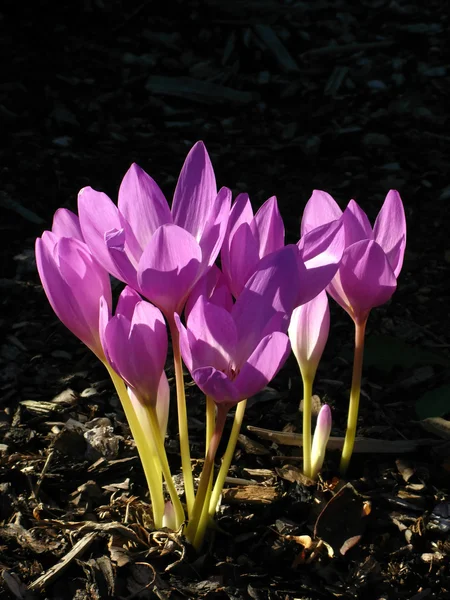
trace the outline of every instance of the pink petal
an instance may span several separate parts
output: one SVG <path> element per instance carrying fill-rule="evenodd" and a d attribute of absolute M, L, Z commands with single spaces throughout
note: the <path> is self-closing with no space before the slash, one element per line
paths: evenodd
<path fill-rule="evenodd" d="M 284 224 L 279 211 L 276 198 L 274 195 L 264 203 L 257 212 L 251 225 L 251 228 L 259 249 L 259 257 L 261 258 L 283 247 L 284 245 Z"/>
<path fill-rule="evenodd" d="M 217 193 L 216 181 L 212 165 L 208 154 L 203 142 L 197 142 L 190 151 L 187 156 L 178 180 L 174 195 L 172 207 L 173 222 L 180 227 L 188 231 L 199 242 L 202 236 L 205 226 L 208 221 Z"/>
<path fill-rule="evenodd" d="M 139 289 L 137 281 L 137 273 L 136 268 L 132 263 L 126 251 L 126 239 L 124 229 L 113 230 L 105 234 L 105 245 L 108 250 L 110 259 L 113 265 L 117 278 L 134 288 Z"/>
<path fill-rule="evenodd" d="M 167 224 L 158 229 L 147 246 L 140 260 L 138 270 L 138 281 L 141 293 L 159 307 L 170 320 L 174 312 L 180 314 L 187 298 L 197 279 L 202 258 L 201 249 L 191 234 L 177 225 Z"/>
<path fill-rule="evenodd" d="M 343 290 L 348 298 L 350 303 L 354 319 L 358 321 L 364 320 L 372 308 L 383 304 L 389 300 L 396 288 L 397 282 L 388 260 L 383 250 L 376 242 L 369 240 L 363 240 L 352 245 L 345 251 L 339 271 Z"/>
<path fill-rule="evenodd" d="M 116 314 L 123 314 L 131 323 L 136 306 L 138 302 L 142 301 L 142 299 L 138 293 L 135 290 L 128 286 L 126 286 L 121 293 L 119 297 L 116 310 Z"/>
<path fill-rule="evenodd" d="M 52 232 L 59 237 L 71 237 L 83 242 L 85 241 L 82 234 L 78 216 L 68 209 L 60 208 L 55 213 L 52 226 Z"/>
<path fill-rule="evenodd" d="M 60 320 L 100 358 L 104 358 L 99 336 L 99 315 L 100 299 L 103 295 L 107 305 L 111 306 L 111 292 L 109 278 L 107 274 L 92 257 L 84 243 L 72 238 L 59 238 L 48 232 L 44 232 L 42 239 L 36 239 L 36 262 L 43 286 L 52 307 Z"/>
<path fill-rule="evenodd" d="M 248 280 L 255 271 L 260 260 L 258 244 L 251 230 L 250 226 L 246 223 L 242 223 L 240 227 L 235 232 L 231 240 L 229 252 L 228 279 L 228 284 L 234 297 L 238 298 Z"/>
<path fill-rule="evenodd" d="M 299 273 L 300 289 L 297 301 L 297 306 L 304 304 L 314 298 L 326 287 L 336 274 L 345 248 L 345 232 L 341 218 L 319 227 L 304 235 L 298 244 L 302 258 L 299 264 Z"/>
<path fill-rule="evenodd" d="M 186 319 L 200 296 L 204 296 L 208 301 L 221 307 L 230 312 L 233 305 L 232 297 L 224 276 L 217 266 L 213 264 L 197 282 L 191 292 L 185 306 L 185 314 Z"/>
<path fill-rule="evenodd" d="M 233 319 L 228 311 L 220 307 L 206 301 L 204 297 L 200 297 L 190 314 L 186 324 L 190 335 L 190 348 L 192 355 L 192 369 L 207 366 L 212 366 L 219 370 L 228 373 L 232 364 L 233 358 L 236 352 L 237 340 L 237 331 Z"/>
<path fill-rule="evenodd" d="M 146 247 L 157 228 L 163 224 L 172 222 L 172 218 L 168 204 L 164 196 L 156 182 L 144 171 L 138 165 L 133 164 L 123 178 L 119 191 L 118 207 L 120 212 L 129 224 L 142 250 Z"/>
<path fill-rule="evenodd" d="M 263 336 L 278 330 L 286 331 L 288 326 L 291 313 L 295 306 L 300 293 L 299 265 L 300 261 L 298 248 L 293 245 L 289 245 L 265 257 L 259 262 L 257 270 L 247 283 L 232 310 L 232 315 L 235 321 L 240 341 L 236 361 L 240 366 L 254 350 Z"/>
<path fill-rule="evenodd" d="M 117 315 L 110 320 L 106 327 L 104 336 L 112 366 L 121 376 L 133 390 L 139 400 L 143 403 L 156 404 L 158 391 L 167 351 L 167 333 L 165 323 L 159 310 L 148 302 L 140 301 L 136 306 L 131 323 L 124 315 Z"/>
<path fill-rule="evenodd" d="M 275 376 L 283 365 L 290 353 L 290 347 L 289 338 L 284 334 L 280 332 L 275 332 L 262 339 L 251 355 L 241 369 L 234 383 L 239 392 L 240 398 L 248 398 L 254 395 L 266 386 Z"/>
<path fill-rule="evenodd" d="M 203 367 L 193 371 L 192 376 L 195 382 L 205 395 L 210 396 L 216 404 L 228 404 L 231 406 L 244 399 L 240 394 L 233 382 L 231 382 L 225 374 L 211 367 Z"/>
<path fill-rule="evenodd" d="M 79 192 L 78 199 L 78 209 L 82 234 L 91 252 L 98 262 L 110 273 L 117 278 L 121 279 L 120 275 L 108 251 L 105 241 L 105 234 L 110 231 L 122 229 L 117 208 L 106 194 L 96 191 L 89 187 L 85 187 Z"/>
<path fill-rule="evenodd" d="M 378 215 L 374 227 L 374 239 L 383 249 L 386 254 L 392 269 L 397 278 L 402 267 L 406 243 L 406 220 L 403 205 L 399 193 L 395 190 L 390 190 Z"/>
<path fill-rule="evenodd" d="M 226 231 L 231 205 L 231 191 L 227 188 L 223 187 L 219 192 L 213 204 L 208 222 L 206 224 L 199 243 L 202 251 L 203 261 L 203 267 L 210 266 L 214 263 L 218 255 L 222 245 Z"/>
<path fill-rule="evenodd" d="M 232 242 L 236 232 L 244 223 L 249 226 L 253 219 L 253 212 L 249 198 L 247 194 L 239 194 L 236 199 L 231 209 L 228 221 L 226 233 L 223 242 L 221 250 L 221 266 L 225 277 L 230 287 L 232 279 L 231 270 L 231 263 L 230 250 Z"/>
<path fill-rule="evenodd" d="M 319 295 L 309 302 L 295 309 L 292 314 L 288 332 L 293 352 L 301 369 L 303 377 L 314 377 L 329 335 L 330 319 L 328 300 L 326 292 L 322 291 Z"/>
<path fill-rule="evenodd" d="M 361 240 L 368 239 L 373 239 L 373 234 L 371 225 L 366 214 L 353 199 L 348 204 L 343 214 L 343 219 L 346 237 L 345 241 L 346 247 Z"/>
<path fill-rule="evenodd" d="M 330 222 L 339 219 L 342 215 L 342 211 L 331 195 L 323 191 L 318 190 L 314 190 L 311 197 L 307 203 L 304 210 L 301 226 L 301 235 L 304 235 L 313 229 Z"/>

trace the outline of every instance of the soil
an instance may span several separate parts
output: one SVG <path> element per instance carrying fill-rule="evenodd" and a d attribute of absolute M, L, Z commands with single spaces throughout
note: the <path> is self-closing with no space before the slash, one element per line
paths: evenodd
<path fill-rule="evenodd" d="M 0 82 L 1 164 L 0 463 L 0 598 L 98 599 L 109 598 L 299 599 L 442 600 L 450 598 L 450 449 L 449 204 L 450 129 L 447 102 L 450 93 L 449 6 L 439 1 L 378 0 L 305 2 L 265 0 L 143 2 L 46 0 L 1 6 L 2 78 Z M 298 241 L 301 212 L 313 188 L 329 191 L 342 206 L 354 197 L 373 221 L 389 188 L 400 190 L 408 221 L 408 247 L 397 291 L 389 304 L 373 311 L 368 328 L 359 435 L 383 441 L 355 453 L 346 481 L 338 479 L 339 452 L 329 452 L 321 481 L 313 484 L 301 475 L 301 448 L 255 430 L 296 431 L 302 383 L 293 359 L 249 407 L 215 529 L 198 556 L 178 534 L 153 530 L 142 470 L 120 404 L 103 367 L 56 319 L 41 288 L 34 260 L 34 239 L 51 226 L 53 211 L 62 206 L 76 210 L 77 191 L 88 184 L 116 198 L 120 180 L 133 160 L 152 175 L 170 198 L 186 152 L 199 139 L 206 141 L 219 184 L 250 193 L 255 208 L 275 193 L 286 225 L 288 242 Z M 341 309 L 333 307 L 330 340 L 316 379 L 315 392 L 333 407 L 333 436 L 344 435 L 352 359 L 352 325 Z M 188 385 L 188 403 L 193 469 L 201 469 L 204 429 L 204 402 L 194 386 Z M 174 473 L 180 470 L 175 418 L 170 421 L 167 449 Z"/>

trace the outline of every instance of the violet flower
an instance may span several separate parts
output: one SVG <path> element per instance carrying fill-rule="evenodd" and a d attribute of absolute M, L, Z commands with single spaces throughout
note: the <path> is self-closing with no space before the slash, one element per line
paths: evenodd
<path fill-rule="evenodd" d="M 178 180 L 171 209 L 156 182 L 138 166 L 133 164 L 125 175 L 119 190 L 118 207 L 107 196 L 88 187 L 79 193 L 78 207 L 82 234 L 92 252 L 105 269 L 140 292 L 160 308 L 170 320 L 174 312 L 180 312 L 194 284 L 215 260 L 220 250 L 225 233 L 231 202 L 231 192 L 226 187 L 217 192 L 214 172 L 206 148 L 202 142 L 197 142 L 188 154 Z"/>
<path fill-rule="evenodd" d="M 250 276 L 254 273 L 259 262 L 262 258 L 284 246 L 284 226 L 275 197 L 269 198 L 254 215 L 248 195 L 244 193 L 237 197 L 231 210 L 226 233 L 221 250 L 221 261 L 223 272 L 231 291 L 236 299 L 239 296 Z"/>
<path fill-rule="evenodd" d="M 345 474 L 352 454 L 356 434 L 362 374 L 365 332 L 366 325 L 371 309 L 384 303 L 392 297 L 397 285 L 397 279 L 402 267 L 406 241 L 406 223 L 403 205 L 398 191 L 390 190 L 372 228 L 365 212 L 352 199 L 343 213 L 331 196 L 325 192 L 315 191 L 306 206 L 302 222 L 302 232 L 306 234 L 318 226 L 338 218 L 342 218 L 345 240 L 345 249 L 339 269 L 327 289 L 331 296 L 348 312 L 355 324 L 355 344 L 352 381 L 346 433 L 341 460 L 341 473 Z"/>
<path fill-rule="evenodd" d="M 113 317 L 109 307 L 102 297 L 100 305 L 100 333 L 103 349 L 108 362 L 127 384 L 140 403 L 156 406 L 161 386 L 168 387 L 164 381 L 161 385 L 161 379 L 166 379 L 164 368 L 167 356 L 168 340 L 166 325 L 160 310 L 147 301 L 142 300 L 140 296 L 129 287 L 125 287 L 119 298 L 115 314 Z"/>
<path fill-rule="evenodd" d="M 343 213 L 331 196 L 325 192 L 315 191 L 306 205 L 302 221 L 302 233 L 306 234 L 315 228 L 332 220 L 342 217 L 345 235 L 345 249 L 339 271 L 326 290 L 350 315 L 355 321 L 360 323 L 366 320 L 371 309 L 384 303 L 389 300 L 396 288 L 398 276 L 402 266 L 406 242 L 406 224 L 404 210 L 400 196 L 397 191 L 391 190 L 388 194 L 372 229 L 366 214 L 352 199 Z"/>
<path fill-rule="evenodd" d="M 100 360 L 105 360 L 99 334 L 99 298 L 103 297 L 106 306 L 111 307 L 111 288 L 108 274 L 92 256 L 87 246 L 78 239 L 67 237 L 60 237 L 54 233 L 45 230 L 41 238 L 37 238 L 35 247 L 37 268 L 47 297 L 55 313 L 68 329 L 73 333 L 95 353 Z M 62 232 L 66 230 L 64 225 L 58 224 L 54 230 Z"/>
<path fill-rule="evenodd" d="M 330 325 L 330 318 L 327 294 L 324 290 L 313 299 L 304 305 L 298 307 L 293 311 L 288 332 L 293 352 L 297 360 L 301 373 L 303 384 L 303 468 L 306 476 L 312 477 L 312 461 L 311 454 L 312 450 L 311 431 L 311 416 L 313 384 L 317 368 L 321 358 L 328 337 Z"/>

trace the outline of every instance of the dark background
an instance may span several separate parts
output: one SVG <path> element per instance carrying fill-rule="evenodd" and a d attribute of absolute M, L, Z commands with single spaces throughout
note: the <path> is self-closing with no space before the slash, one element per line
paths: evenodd
<path fill-rule="evenodd" d="M 0 236 L 0 409 L 0 432 L 10 455 L 44 453 L 49 442 L 20 403 L 26 400 L 49 400 L 70 385 L 77 393 L 105 376 L 79 342 L 57 323 L 39 284 L 34 261 L 34 239 L 51 226 L 53 211 L 62 206 L 75 210 L 77 193 L 86 184 L 106 192 L 115 202 L 121 179 L 133 160 L 156 179 L 169 201 L 187 151 L 201 138 L 210 152 L 219 187 L 226 184 L 235 194 L 247 190 L 256 207 L 275 193 L 284 219 L 289 243 L 297 241 L 302 210 L 314 188 L 327 190 L 343 206 L 354 197 L 373 221 L 389 189 L 398 189 L 404 202 L 408 227 L 407 251 L 398 289 L 390 305 L 372 312 L 368 336 L 387 335 L 367 356 L 362 407 L 362 431 L 395 439 L 421 437 L 414 406 L 424 393 L 448 383 L 450 256 L 449 178 L 450 138 L 448 103 L 450 92 L 449 14 L 447 2 L 392 0 L 294 2 L 273 0 L 146 2 L 91 0 L 80 1 L 5 3 L 0 10 L 1 79 L 0 84 Z M 343 432 L 351 364 L 352 333 L 348 318 L 335 309 L 330 345 L 318 375 L 318 391 L 333 404 L 336 435 Z M 249 423 L 281 428 L 295 409 L 301 389 L 295 365 L 290 362 L 274 384 L 284 399 L 271 413 L 267 408 L 249 411 Z M 417 561 L 403 591 L 388 597 L 412 598 L 426 580 L 428 566 Z M 86 477 L 84 467 L 73 482 L 61 469 L 57 482 L 63 493 L 59 503 Z M 5 475 L 17 493 L 28 485 L 12 458 Z M 28 582 L 37 575 L 21 555 L 22 568 L 10 556 L 5 563 Z M 401 566 L 383 568 L 383 589 L 394 590 Z M 366 587 L 354 584 L 347 598 L 370 598 Z M 96 417 L 108 408 L 84 403 L 79 404 Z M 248 591 L 240 597 L 279 598 L 265 591 L 253 597 Z M 344 581 L 350 571 L 348 563 L 336 570 Z M 359 477 L 365 464 L 357 459 L 353 474 Z M 444 598 L 437 580 L 431 598 Z M 57 494 L 51 480 L 42 492 Z M 56 561 L 48 557 L 39 563 L 45 569 Z M 449 462 L 438 465 L 443 475 L 450 470 Z M 409 346 L 391 346 L 393 338 Z M 427 454 L 425 462 L 436 465 Z"/>

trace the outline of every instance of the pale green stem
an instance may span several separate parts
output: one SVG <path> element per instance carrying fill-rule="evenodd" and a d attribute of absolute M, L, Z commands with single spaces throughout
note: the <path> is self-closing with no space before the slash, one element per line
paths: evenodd
<path fill-rule="evenodd" d="M 209 504 L 209 517 L 213 518 L 216 511 L 217 507 L 233 457 L 237 441 L 242 424 L 247 404 L 247 400 L 244 400 L 237 404 L 232 428 L 227 446 L 218 475 L 217 476 Z"/>
<path fill-rule="evenodd" d="M 210 519 L 208 515 L 209 511 L 209 504 L 212 492 L 214 473 L 212 468 L 208 484 L 208 488 L 203 505 L 202 512 L 194 541 L 194 546 L 198 536 L 199 538 L 200 546 Z M 205 460 L 210 445 L 215 426 L 215 404 L 212 398 L 206 395 L 206 439 Z"/>
<path fill-rule="evenodd" d="M 161 465 L 158 457 L 154 455 L 155 450 L 151 446 L 151 433 L 149 429 L 144 427 L 138 419 L 124 382 L 121 377 L 117 374 L 107 362 L 103 362 L 112 380 L 119 397 L 137 449 L 143 468 L 150 494 L 154 523 L 157 528 L 162 527 L 162 523 L 164 512 L 164 500 L 162 488 L 161 473 Z"/>
<path fill-rule="evenodd" d="M 360 323 L 355 321 L 355 342 L 354 357 L 351 389 L 346 433 L 341 457 L 340 468 L 341 475 L 345 475 L 349 465 L 353 450 L 356 435 L 361 385 L 363 361 L 365 330 L 367 321 L 367 318 Z"/>
<path fill-rule="evenodd" d="M 215 423 L 215 404 L 213 400 L 210 396 L 206 396 L 206 443 L 205 456 L 206 456 L 211 439 L 213 434 Z"/>
<path fill-rule="evenodd" d="M 189 518 L 192 512 L 195 499 L 190 453 L 187 412 L 182 361 L 180 350 L 179 337 L 179 333 L 173 318 L 168 319 L 172 342 L 176 384 L 179 434 L 181 461 L 186 501 Z"/>
<path fill-rule="evenodd" d="M 312 393 L 313 377 L 307 376 L 303 376 L 303 427 L 302 431 L 303 439 L 303 472 L 307 477 L 311 477 L 311 457 L 312 445 L 311 422 Z"/>
<path fill-rule="evenodd" d="M 198 539 L 197 533 L 197 529 L 203 513 L 204 503 L 208 495 L 208 488 L 211 475 L 213 471 L 214 462 L 225 424 L 228 408 L 219 406 L 214 431 L 209 446 L 202 471 L 193 510 L 186 532 L 186 536 L 197 549 L 201 546 L 202 539 Z"/>
<path fill-rule="evenodd" d="M 157 417 L 156 410 L 153 406 L 146 406 L 146 412 L 152 433 L 156 450 L 160 461 L 162 470 L 168 491 L 174 508 L 176 519 L 176 527 L 180 528 L 185 519 L 184 510 L 174 485 L 164 446 L 164 442 L 162 438 Z"/>

